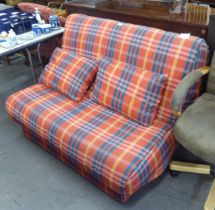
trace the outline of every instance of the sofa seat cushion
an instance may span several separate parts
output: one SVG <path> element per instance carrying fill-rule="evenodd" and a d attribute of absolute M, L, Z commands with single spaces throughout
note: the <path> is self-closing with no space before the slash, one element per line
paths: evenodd
<path fill-rule="evenodd" d="M 156 114 L 157 109 L 161 101 L 162 97 L 167 81 L 167 76 L 154 73 L 150 71 L 147 71 L 142 68 L 122 62 L 105 57 L 99 61 L 99 69 L 97 74 L 95 86 L 93 90 L 91 97 L 94 101 L 122 114 L 127 116 L 140 124 L 144 126 L 149 126 L 153 124 Z"/>
<path fill-rule="evenodd" d="M 91 59 L 85 57 L 79 56 L 71 52 L 66 51 L 59 48 L 56 48 L 52 55 L 51 59 L 48 65 L 46 65 L 45 69 L 39 78 L 39 82 L 47 86 L 47 87 L 52 88 L 60 92 L 75 101 L 80 101 L 83 97 L 87 90 L 88 90 L 96 75 L 98 68 L 97 62 Z"/>
<path fill-rule="evenodd" d="M 128 118 L 113 111 L 94 102 L 90 99 L 85 99 L 79 103 L 74 102 L 62 95 L 52 90 L 47 88 L 43 84 L 38 84 L 16 93 L 9 97 L 6 103 L 8 114 L 22 125 L 27 136 L 35 142 L 75 169 L 82 175 L 86 177 L 116 199 L 124 202 L 136 191 L 142 186 L 150 182 L 163 173 L 169 162 L 175 146 L 175 142 L 171 134 L 172 123 L 155 120 L 153 126 L 144 127 L 134 122 Z"/>

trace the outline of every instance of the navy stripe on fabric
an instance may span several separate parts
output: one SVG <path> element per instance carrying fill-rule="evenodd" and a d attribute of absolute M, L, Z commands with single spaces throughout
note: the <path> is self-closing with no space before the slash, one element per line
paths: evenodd
<path fill-rule="evenodd" d="M 79 72 L 78 70 L 75 76 L 74 74 L 74 79 L 73 84 L 70 85 L 69 88 L 68 92 L 70 97 L 75 99 L 76 98 L 78 94 L 81 89 L 81 88 L 86 80 L 86 79 L 92 71 L 93 70 L 94 70 L 96 66 L 96 62 L 95 61 L 93 65 L 91 65 L 91 64 L 87 59 L 84 64 L 80 67 Z"/>
<path fill-rule="evenodd" d="M 132 79 L 134 72 L 135 74 L 136 67 L 134 66 L 130 66 L 128 65 L 124 67 L 120 76 L 117 84 L 116 85 L 114 92 L 114 97 L 112 101 L 112 107 L 114 107 L 118 110 L 122 111 L 122 107 L 124 98 L 129 87 L 131 79 Z"/>
<path fill-rule="evenodd" d="M 135 126 L 130 126 L 132 125 L 129 121 L 120 128 L 118 130 L 116 133 L 112 134 L 112 136 L 100 146 L 95 155 L 93 159 L 92 168 L 93 175 L 96 177 L 98 182 L 101 181 L 101 180 L 103 176 L 103 172 L 105 164 L 105 162 L 111 153 L 122 143 L 133 133 L 136 128 Z"/>
<path fill-rule="evenodd" d="M 60 85 L 59 84 L 58 85 L 59 81 L 63 74 L 65 70 L 69 65 L 71 63 L 72 63 L 75 58 L 75 56 L 71 54 L 67 54 L 66 56 L 65 54 L 63 61 L 62 59 L 61 63 L 59 63 L 55 70 L 55 72 L 53 72 L 55 76 L 54 77 L 52 81 L 52 84 L 54 88 L 56 88 Z M 61 50 L 59 48 L 57 52 L 55 55 L 56 57 L 58 52 L 59 54 Z"/>
<path fill-rule="evenodd" d="M 119 39 L 120 38 L 118 38 L 120 34 L 122 29 L 124 26 L 124 24 L 116 23 L 111 29 L 111 31 L 108 38 L 108 43 L 107 43 L 105 56 L 109 57 L 110 58 L 114 58 L 114 53 L 116 49 L 116 45 Z"/>
<path fill-rule="evenodd" d="M 128 50 L 126 54 L 127 54 L 126 63 L 133 65 L 136 65 L 136 62 L 139 56 L 139 51 L 142 46 L 141 44 L 144 39 L 145 34 L 148 32 L 149 28 L 145 27 L 138 27 L 136 31 L 134 33 L 131 41 L 130 42 Z"/>
<path fill-rule="evenodd" d="M 146 115 L 147 117 L 146 113 L 148 113 L 148 107 L 151 103 L 153 91 L 153 88 L 151 87 L 154 87 L 156 83 L 155 84 L 155 80 L 157 76 L 155 75 L 153 75 L 148 83 L 147 89 L 145 94 L 144 95 L 144 96 L 140 109 L 141 110 L 138 115 L 138 121 L 139 123 L 144 122 L 146 122 Z M 147 100 L 148 98 L 148 102 Z"/>
<path fill-rule="evenodd" d="M 105 70 L 108 66 L 109 64 L 108 58 L 107 60 L 105 59 L 101 59 L 99 63 L 99 70 L 97 74 L 96 82 L 96 86 L 95 86 L 93 91 L 94 99 L 98 98 L 99 94 L 99 92 L 101 89 L 103 83 L 102 81 L 104 80 Z"/>
<path fill-rule="evenodd" d="M 146 93 L 144 98 L 148 101 L 143 100 L 140 110 L 142 110 L 144 111 L 139 113 L 141 114 L 138 116 L 138 120 L 140 120 L 140 122 L 145 122 L 149 123 L 151 120 L 151 116 L 153 115 L 151 115 L 154 111 L 154 107 L 151 106 L 151 104 L 155 104 L 159 96 L 159 93 L 163 83 L 164 79 L 164 77 L 157 75 L 153 75 L 150 80 L 147 89 L 147 95 Z M 149 115 L 147 115 L 144 113 L 149 113 Z M 148 117 L 148 119 L 147 121 L 146 117 Z M 146 98 L 147 96 L 148 100 Z M 145 109 L 144 107 L 145 105 Z M 140 119 L 139 117 L 140 115 Z"/>
<path fill-rule="evenodd" d="M 50 146 L 55 145 L 56 135 L 57 132 L 60 127 L 61 129 L 62 124 L 66 122 L 66 121 L 70 121 L 73 117 L 86 109 L 88 107 L 84 104 L 81 104 L 81 105 L 77 107 L 78 106 L 74 107 L 72 105 L 71 109 L 66 110 L 62 115 L 60 115 L 54 120 L 51 123 L 48 130 L 48 134 Z"/>
<path fill-rule="evenodd" d="M 104 110 L 104 112 L 100 113 L 99 114 L 94 116 L 95 117 L 88 122 L 87 122 L 83 125 L 79 127 L 71 137 L 68 144 L 68 155 L 75 164 L 77 160 L 77 153 L 79 149 L 79 146 L 83 139 L 97 127 L 98 127 L 103 123 L 114 114 L 112 113 L 108 113 L 108 110 Z M 89 106 L 93 103 L 90 99 L 84 102 L 85 105 Z M 71 147 L 74 152 L 71 155 Z"/>
<path fill-rule="evenodd" d="M 88 27 L 88 31 L 87 36 L 85 42 L 86 42 L 85 45 L 85 56 L 88 56 L 90 52 L 91 55 L 92 54 L 94 46 L 95 40 L 95 39 L 100 28 L 100 26 L 103 22 L 103 20 L 101 19 L 94 19 L 92 23 Z"/>
<path fill-rule="evenodd" d="M 166 64 L 166 59 L 167 61 L 168 54 L 172 46 L 172 43 L 175 38 L 178 35 L 173 33 L 168 32 L 168 33 L 163 34 L 163 35 L 160 41 L 159 42 L 158 47 L 157 47 L 155 56 L 152 68 L 152 72 L 157 72 L 155 73 L 163 74 L 164 69 Z"/>
<path fill-rule="evenodd" d="M 140 160 L 140 157 L 144 157 L 146 150 L 150 150 L 151 148 L 150 149 L 151 145 L 153 147 L 156 141 L 161 141 L 164 135 L 163 133 L 164 132 L 167 133 L 170 128 L 172 127 L 172 123 L 168 124 L 168 123 L 164 125 L 160 130 L 148 143 L 148 144 L 143 147 L 143 148 L 130 163 L 126 170 L 125 171 L 122 177 L 126 177 L 120 180 L 120 192 L 123 193 L 124 191 L 124 186 L 128 176 L 135 172 L 135 168 L 141 169 L 143 170 L 137 171 L 139 176 L 140 185 L 141 187 L 143 183 L 148 182 L 148 177 L 150 174 L 150 168 L 148 163 L 145 158 L 141 158 Z M 138 162 L 143 167 L 137 167 Z M 157 146 L 159 146 L 158 144 Z M 163 132 L 162 131 L 163 129 Z M 162 144 L 161 145 L 162 147 Z"/>
<path fill-rule="evenodd" d="M 182 79 L 186 76 L 187 73 L 193 71 L 191 70 L 195 70 L 196 66 L 193 65 L 199 62 L 196 61 L 198 60 L 194 60 L 192 59 L 193 55 L 193 52 L 196 52 L 195 48 L 196 49 L 199 45 L 197 47 L 197 44 L 199 44 L 199 39 L 197 39 L 199 38 L 195 39 L 195 41 L 194 41 L 190 50 L 190 52 L 186 61 L 185 67 L 183 72 Z M 199 56 L 195 55 L 195 58 L 198 59 L 198 57 Z M 190 64 L 190 68 L 189 66 Z"/>
<path fill-rule="evenodd" d="M 13 112 L 18 122 L 21 122 L 22 117 L 21 119 L 21 117 L 23 108 L 30 102 L 33 101 L 27 96 L 22 97 L 22 100 L 17 101 L 17 103 L 15 105 Z M 46 94 L 48 93 L 43 90 L 40 90 L 31 95 L 32 99 L 34 100 L 38 98 L 38 95 L 42 95 L 41 96 Z M 51 91 L 50 89 L 49 91 Z"/>
<path fill-rule="evenodd" d="M 70 45 L 75 52 L 77 48 L 77 43 L 79 42 L 78 38 L 79 32 L 82 26 L 82 24 L 86 19 L 86 17 L 84 16 L 78 16 L 78 18 L 76 18 L 75 22 L 75 26 L 72 27 L 70 36 L 70 40 L 69 47 Z"/>

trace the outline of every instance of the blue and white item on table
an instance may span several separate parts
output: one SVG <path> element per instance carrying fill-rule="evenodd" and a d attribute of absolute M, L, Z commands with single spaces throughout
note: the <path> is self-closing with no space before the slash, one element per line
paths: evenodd
<path fill-rule="evenodd" d="M 16 15 L 12 15 L 10 16 L 9 17 L 10 21 L 13 22 L 18 21 L 18 20 Z"/>
<path fill-rule="evenodd" d="M 17 11 L 13 12 L 11 12 L 12 17 L 13 15 L 17 16 L 21 13 Z"/>
<path fill-rule="evenodd" d="M 8 18 L 7 17 L 7 13 L 0 13 L 0 19 Z"/>
<path fill-rule="evenodd" d="M 51 28 L 54 30 L 62 28 L 61 27 L 60 21 L 58 16 L 56 14 L 55 16 L 54 10 L 52 14 L 49 18 L 49 23 L 51 24 Z"/>
<path fill-rule="evenodd" d="M 37 22 L 36 18 L 34 17 L 36 16 L 30 16 L 28 17 L 31 23 L 31 25 L 34 24 L 38 23 Z"/>
<path fill-rule="evenodd" d="M 19 35 L 25 32 L 25 28 L 24 30 L 23 25 L 21 22 L 17 21 L 15 22 L 13 22 L 12 25 L 14 32 L 18 35 Z"/>
<path fill-rule="evenodd" d="M 51 25 L 49 24 L 40 24 L 39 26 L 43 34 L 45 34 L 50 33 L 52 29 L 51 30 Z"/>
<path fill-rule="evenodd" d="M 3 24 L 0 23 L 0 33 L 3 31 L 5 31 L 5 29 L 3 25 Z"/>
<path fill-rule="evenodd" d="M 42 33 L 40 26 L 40 24 L 32 24 L 32 31 L 35 37 L 40 36 Z"/>
<path fill-rule="evenodd" d="M 3 26 L 5 31 L 8 32 L 9 32 L 10 29 L 12 29 L 11 22 L 10 21 L 6 21 L 2 23 Z"/>
<path fill-rule="evenodd" d="M 10 31 L 9 29 L 8 37 L 9 47 L 14 47 L 16 44 L 16 33 L 11 29 Z"/>

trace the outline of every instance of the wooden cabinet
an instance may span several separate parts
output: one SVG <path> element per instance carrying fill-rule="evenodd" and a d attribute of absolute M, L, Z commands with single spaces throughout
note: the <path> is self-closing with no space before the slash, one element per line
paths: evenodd
<path fill-rule="evenodd" d="M 169 31 L 180 33 L 190 33 L 195 36 L 198 36 L 204 39 L 208 39 L 208 29 L 210 25 L 210 33 L 215 32 L 215 23 L 213 24 L 209 24 L 210 18 L 212 17 L 213 9 L 209 7 L 203 7 L 198 5 L 188 4 L 187 11 L 179 15 L 174 14 L 170 14 L 168 6 L 156 6 L 144 4 L 135 4 L 130 2 L 122 1 L 88 0 L 75 0 L 71 2 L 65 3 L 67 14 L 78 13 L 84 14 L 92 16 L 100 17 L 113 19 L 125 22 L 159 28 L 164 30 Z M 209 42 L 212 51 L 214 50 L 212 42 L 215 42 L 215 39 L 211 37 Z"/>

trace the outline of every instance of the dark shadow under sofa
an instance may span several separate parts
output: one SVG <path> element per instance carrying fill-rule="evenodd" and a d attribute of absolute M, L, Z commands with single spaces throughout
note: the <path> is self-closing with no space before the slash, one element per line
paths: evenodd
<path fill-rule="evenodd" d="M 11 95 L 6 102 L 6 109 L 12 119 L 21 124 L 25 135 L 31 140 L 45 149 L 70 166 L 83 176 L 90 180 L 104 191 L 120 202 L 126 202 L 130 196 L 143 186 L 152 181 L 162 174 L 168 166 L 176 146 L 176 143 L 172 134 L 172 129 L 176 119 L 171 112 L 171 99 L 177 85 L 188 73 L 205 65 L 207 60 L 208 49 L 204 40 L 191 36 L 187 38 L 180 37 L 179 34 L 163 31 L 158 29 L 123 23 L 117 21 L 74 14 L 67 17 L 62 45 L 63 55 L 57 56 L 61 49 L 57 49 L 39 79 L 39 83 Z M 82 57 L 95 66 L 98 62 L 98 72 L 96 78 L 92 77 L 89 81 L 84 93 L 76 102 L 67 93 L 78 86 L 71 83 L 63 83 L 74 75 L 68 73 L 70 69 L 78 67 L 78 61 L 74 61 L 74 56 Z M 190 104 L 199 95 L 199 81 L 190 91 L 186 100 L 184 107 Z M 141 87 L 147 84 L 146 91 L 138 96 L 136 86 Z M 163 90 L 159 89 L 160 77 L 165 78 L 166 82 L 163 86 Z M 84 64 L 80 66 L 81 75 L 89 76 L 88 71 L 86 75 Z M 146 81 L 143 75 L 147 69 L 150 79 Z M 138 104 L 136 100 L 136 95 L 141 100 L 146 96 L 146 100 Z M 140 115 L 130 117 L 129 113 L 136 112 Z M 118 76 L 118 81 L 111 82 L 114 76 Z M 71 63 L 67 54 L 72 53 Z M 159 94 L 158 100 L 154 103 L 154 98 Z M 104 101 L 97 99 L 104 96 Z M 139 76 L 136 75 L 136 71 L 140 71 Z M 57 89 L 62 85 L 65 89 Z M 129 112 L 125 109 L 129 104 Z M 66 68 L 67 76 L 63 75 Z M 113 101 L 106 100 L 109 96 Z M 103 102 L 110 103 L 107 107 Z M 137 79 L 132 81 L 135 74 Z M 121 69 L 116 68 L 123 65 Z M 114 85 L 116 90 L 112 89 Z"/>

